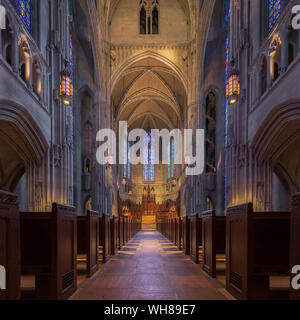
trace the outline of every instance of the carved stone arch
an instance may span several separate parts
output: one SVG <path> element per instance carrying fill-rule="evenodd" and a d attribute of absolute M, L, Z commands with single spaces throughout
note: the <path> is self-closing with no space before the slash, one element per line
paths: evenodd
<path fill-rule="evenodd" d="M 287 143 L 291 143 L 295 134 L 298 134 L 298 131 L 296 130 L 297 126 L 289 126 L 289 124 L 294 123 L 294 124 L 299 123 L 300 125 L 300 107 L 299 109 L 300 101 L 288 101 L 272 109 L 272 111 L 261 124 L 257 132 L 252 141 L 250 141 L 252 147 L 257 157 L 258 163 L 262 164 L 263 161 L 268 160 L 272 162 L 277 158 L 278 152 L 282 152 L 282 147 Z"/>
<path fill-rule="evenodd" d="M 179 67 L 174 63 L 164 56 L 160 54 L 156 53 L 152 51 L 146 51 L 144 52 L 133 55 L 129 57 L 118 66 L 112 75 L 111 80 L 111 87 L 113 91 L 113 89 L 118 81 L 123 77 L 124 72 L 136 63 L 147 58 L 152 58 L 159 61 L 163 63 L 175 72 L 181 81 L 185 89 L 186 94 L 188 92 L 189 82 L 188 84 L 189 81 Z"/>
<path fill-rule="evenodd" d="M 33 159 L 38 162 L 41 163 L 46 151 L 49 149 L 49 145 L 40 127 L 36 123 L 32 117 L 27 110 L 23 107 L 11 101 L 5 101 L 1 100 L 0 103 L 0 121 L 4 121 L 14 127 L 16 131 L 21 134 L 25 142 L 24 147 L 25 145 L 27 151 L 23 153 L 24 157 L 24 161 L 27 162 L 31 159 Z"/>

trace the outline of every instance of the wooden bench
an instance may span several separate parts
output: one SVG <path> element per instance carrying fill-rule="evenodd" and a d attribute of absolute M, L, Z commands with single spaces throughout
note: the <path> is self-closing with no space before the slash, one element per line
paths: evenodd
<path fill-rule="evenodd" d="M 94 273 L 98 271 L 99 267 L 98 247 L 99 239 L 99 217 L 98 212 L 88 211 L 86 216 L 77 216 L 77 253 L 78 255 L 77 260 L 80 264 L 80 262 L 86 262 L 86 272 L 88 277 L 91 277 Z M 86 256 L 86 258 L 80 256 L 82 255 Z"/>
<path fill-rule="evenodd" d="M 2 191 L 0 191 L 0 265 L 5 268 L 6 278 L 5 284 L 6 288 L 5 290 L 0 290 L 0 300 L 16 300 L 21 298 L 20 287 L 20 280 L 21 272 L 20 268 L 21 264 L 20 251 L 20 225 L 18 203 L 18 199 L 16 195 Z"/>
<path fill-rule="evenodd" d="M 119 236 L 119 218 L 115 216 L 111 218 L 111 254 L 114 255 L 116 254 L 120 245 L 119 244 L 120 239 Z"/>
<path fill-rule="evenodd" d="M 118 249 L 120 250 L 125 243 L 124 240 L 124 218 L 125 217 L 121 216 L 119 218 L 119 223 L 118 227 L 119 233 L 119 245 Z"/>
<path fill-rule="evenodd" d="M 182 240 L 183 245 L 183 249 L 185 254 L 188 255 L 190 255 L 190 221 L 189 217 L 185 216 L 182 221 L 182 234 L 183 242 Z"/>
<path fill-rule="evenodd" d="M 100 261 L 105 264 L 109 261 L 111 254 L 111 220 L 109 215 L 105 214 L 103 214 L 103 215 L 99 220 L 99 253 Z"/>
<path fill-rule="evenodd" d="M 198 214 L 193 214 L 190 219 L 190 254 L 192 261 L 196 263 L 197 265 L 200 261 L 200 257 L 202 253 L 202 220 L 199 216 Z"/>
<path fill-rule="evenodd" d="M 176 234 L 177 230 L 177 222 L 176 218 L 173 218 L 171 221 L 171 242 L 175 244 L 176 244 L 176 240 L 177 236 Z"/>
<path fill-rule="evenodd" d="M 269 275 L 275 273 L 281 273 L 290 274 L 290 269 L 289 255 L 290 249 L 290 213 L 270 212 L 254 212 L 252 203 L 233 207 L 227 209 L 226 226 L 226 287 L 229 292 L 238 299 L 253 300 L 264 300 L 270 298 L 270 282 Z"/>
<path fill-rule="evenodd" d="M 77 286 L 77 267 L 76 263 L 77 247 L 77 218 L 74 207 L 57 204 L 55 203 L 52 208 L 52 213 L 20 213 L 21 245 L 21 260 L 22 272 L 25 274 L 35 274 L 35 295 L 37 299 L 47 300 L 50 299 L 59 300 L 66 299 L 72 295 L 76 290 Z"/>
<path fill-rule="evenodd" d="M 124 245 L 127 244 L 128 240 L 128 217 L 126 216 L 122 217 L 124 218 L 123 222 L 124 221 L 123 225 L 124 229 L 123 233 L 124 239 Z"/>
<path fill-rule="evenodd" d="M 207 273 L 214 278 L 216 277 L 216 268 L 217 262 L 225 262 L 226 250 L 226 216 L 217 216 L 214 210 L 212 211 L 207 211 L 202 214 L 202 233 L 203 255 L 203 270 Z"/>
<path fill-rule="evenodd" d="M 300 264 L 300 247 L 299 249 L 300 241 L 300 192 L 293 197 L 292 202 L 291 224 L 291 250 L 290 248 L 291 256 L 291 261 L 290 270 L 292 271 L 293 267 L 297 265 L 299 266 Z M 300 290 L 294 290 L 291 286 L 290 293 L 290 299 L 293 300 L 300 300 Z M 293 278 L 296 275 L 292 275 Z"/>
<path fill-rule="evenodd" d="M 176 245 L 180 251 L 182 248 L 182 219 L 180 217 L 175 220 L 177 220 L 176 225 L 177 230 L 176 231 Z"/>

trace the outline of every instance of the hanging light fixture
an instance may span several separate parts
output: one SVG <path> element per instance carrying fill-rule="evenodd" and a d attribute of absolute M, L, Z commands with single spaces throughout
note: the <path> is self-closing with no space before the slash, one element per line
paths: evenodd
<path fill-rule="evenodd" d="M 61 73 L 60 93 L 60 97 L 62 101 L 62 103 L 66 106 L 71 106 L 73 97 L 73 84 L 71 78 L 71 73 L 69 63 L 66 59 L 65 62 L 65 68 Z"/>
<path fill-rule="evenodd" d="M 235 105 L 238 101 L 240 97 L 240 89 L 239 72 L 234 68 L 235 64 L 234 58 L 233 60 L 232 58 L 231 65 L 231 69 L 229 75 L 228 80 L 226 84 L 226 97 L 228 100 L 229 105 Z"/>

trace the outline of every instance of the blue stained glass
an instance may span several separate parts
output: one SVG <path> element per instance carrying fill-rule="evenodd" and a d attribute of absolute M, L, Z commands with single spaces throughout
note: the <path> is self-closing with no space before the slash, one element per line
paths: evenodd
<path fill-rule="evenodd" d="M 31 32 L 31 21 L 32 23 L 31 14 L 31 0 L 18 0 L 18 11 L 24 25 L 28 32 Z"/>
<path fill-rule="evenodd" d="M 128 161 L 127 170 L 127 178 L 130 179 L 131 177 L 131 168 L 130 161 Z M 128 156 L 130 151 L 130 146 L 128 143 Z"/>
<path fill-rule="evenodd" d="M 228 80 L 230 68 L 230 11 L 230 0 L 226 0 L 226 13 L 224 23 L 225 30 L 226 34 L 225 43 L 225 86 Z M 224 116 L 224 154 L 226 151 L 226 149 L 228 145 L 228 130 L 229 110 L 229 106 L 228 99 L 225 99 Z M 228 198 L 227 189 L 227 161 L 225 156 L 225 171 L 224 180 L 225 190 L 224 194 L 225 208 L 227 207 Z"/>
<path fill-rule="evenodd" d="M 128 145 L 126 140 L 125 145 L 125 149 L 126 147 L 126 143 L 127 145 L 127 154 L 125 153 L 124 157 L 123 161 L 124 159 L 123 163 L 127 162 L 127 164 L 123 165 L 123 177 L 129 179 L 131 178 L 131 168 L 129 158 L 130 150 L 130 146 L 129 142 Z"/>
<path fill-rule="evenodd" d="M 269 0 L 268 2 L 268 6 L 269 24 L 269 31 L 271 31 L 274 27 L 277 22 L 282 10 L 282 0 Z"/>
<path fill-rule="evenodd" d="M 73 105 L 69 108 L 70 124 L 70 132 L 72 139 L 72 149 L 74 150 L 75 145 L 74 126 L 74 105 L 72 104 Z M 69 48 L 70 56 L 69 63 L 71 74 L 72 81 L 74 81 L 74 75 L 73 71 L 74 67 L 73 56 L 73 41 L 71 33 L 69 35 Z"/>
<path fill-rule="evenodd" d="M 168 179 L 174 178 L 175 174 L 175 168 L 174 161 L 175 163 L 174 148 L 174 139 L 171 139 L 169 150 L 170 150 L 170 164 L 168 166 Z"/>
<path fill-rule="evenodd" d="M 155 182 L 155 164 L 154 166 L 155 159 L 155 155 L 151 148 L 153 141 L 149 132 L 144 142 L 145 143 L 145 147 L 148 147 L 148 159 L 144 159 L 146 158 L 142 159 L 149 164 L 143 165 L 143 181 L 147 183 L 151 183 Z"/>

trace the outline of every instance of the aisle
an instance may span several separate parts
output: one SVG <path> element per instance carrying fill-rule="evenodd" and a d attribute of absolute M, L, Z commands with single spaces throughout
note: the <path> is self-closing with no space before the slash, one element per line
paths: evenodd
<path fill-rule="evenodd" d="M 222 300 L 231 299 L 231 297 L 225 290 L 220 283 L 215 280 L 211 279 L 202 272 L 200 266 L 196 265 L 158 232 L 148 231 L 141 231 L 135 238 L 123 248 L 117 256 L 113 257 L 110 262 L 102 267 L 100 272 L 91 279 L 85 282 L 71 298 L 73 300 L 173 300 Z"/>

